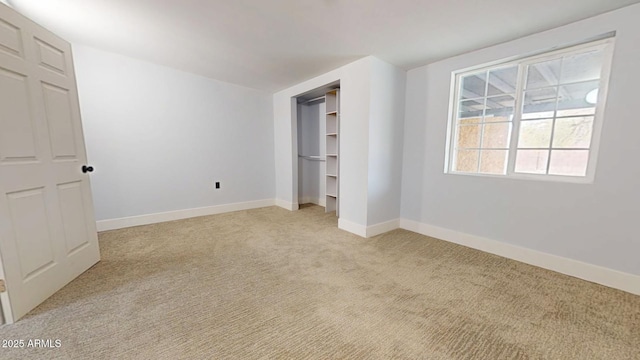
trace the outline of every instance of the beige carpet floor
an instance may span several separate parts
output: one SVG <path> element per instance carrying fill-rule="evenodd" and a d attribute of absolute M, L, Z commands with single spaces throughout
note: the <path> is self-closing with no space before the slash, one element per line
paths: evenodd
<path fill-rule="evenodd" d="M 323 214 L 323 208 L 312 206 L 293 213 L 275 207 L 224 214 L 100 233 L 102 261 L 42 304 L 15 325 L 0 327 L 0 339 L 60 339 L 60 349 L 0 349 L 0 359 L 15 359 L 392 359 L 640 359 L 640 297 L 399 229 L 367 240 L 337 229 L 335 216 Z"/>

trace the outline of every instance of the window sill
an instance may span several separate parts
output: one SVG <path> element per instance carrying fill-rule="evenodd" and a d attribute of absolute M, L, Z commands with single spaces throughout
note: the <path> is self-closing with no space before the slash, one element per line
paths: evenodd
<path fill-rule="evenodd" d="M 593 184 L 594 180 L 594 176 L 589 176 L 589 175 L 581 177 L 552 175 L 546 175 L 526 174 L 516 173 L 504 175 L 459 172 L 453 171 L 448 171 L 443 174 L 447 175 L 466 176 L 474 177 L 489 178 L 509 180 L 521 180 L 541 182 L 575 183 L 576 184 Z"/>

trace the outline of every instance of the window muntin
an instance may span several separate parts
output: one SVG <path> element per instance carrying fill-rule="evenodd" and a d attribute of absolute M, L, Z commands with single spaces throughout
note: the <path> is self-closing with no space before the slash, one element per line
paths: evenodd
<path fill-rule="evenodd" d="M 606 59 L 611 41 L 605 40 L 593 43 L 487 68 L 460 73 L 455 76 L 454 110 L 451 121 L 452 133 L 449 166 L 450 172 L 461 173 L 501 175 L 539 175 L 571 177 L 585 177 L 590 169 L 590 158 L 595 149 L 594 142 L 600 119 L 598 111 L 603 105 L 602 97 L 597 96 L 603 89 L 608 69 Z"/>
<path fill-rule="evenodd" d="M 460 77 L 460 86 L 458 112 L 456 128 L 456 154 L 454 162 L 455 171 L 495 174 L 505 174 L 515 106 L 518 66 L 512 66 L 500 67 L 464 75 Z"/>

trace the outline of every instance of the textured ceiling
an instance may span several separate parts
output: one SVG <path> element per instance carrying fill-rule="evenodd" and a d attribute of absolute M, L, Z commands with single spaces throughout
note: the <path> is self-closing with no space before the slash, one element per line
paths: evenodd
<path fill-rule="evenodd" d="M 635 3 L 640 0 L 481 0 L 268 0 L 27 0 L 5 0 L 14 8 L 70 41 L 179 69 L 219 80 L 268 91 L 280 90 L 368 55 L 372 55 L 406 69 L 476 49 L 555 27 Z"/>

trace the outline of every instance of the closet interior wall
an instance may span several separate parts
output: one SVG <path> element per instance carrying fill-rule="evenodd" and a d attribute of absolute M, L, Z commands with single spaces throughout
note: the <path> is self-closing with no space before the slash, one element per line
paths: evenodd
<path fill-rule="evenodd" d="M 298 160 L 298 203 L 301 204 L 313 203 L 321 206 L 325 206 L 325 186 L 326 180 L 325 171 L 326 145 L 325 141 L 326 109 L 324 98 L 311 102 L 298 104 L 297 109 L 298 114 L 297 118 Z"/>

